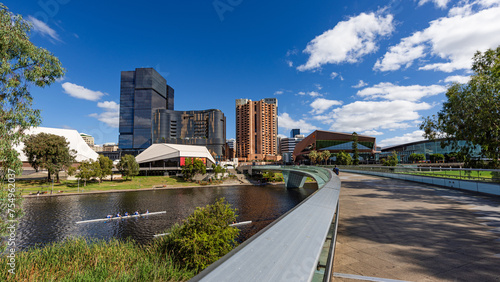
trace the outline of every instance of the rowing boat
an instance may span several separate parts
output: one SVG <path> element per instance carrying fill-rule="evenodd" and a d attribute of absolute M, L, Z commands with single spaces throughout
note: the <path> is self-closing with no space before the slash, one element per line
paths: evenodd
<path fill-rule="evenodd" d="M 164 214 L 167 212 L 165 211 L 161 211 L 159 212 L 154 212 L 146 213 L 135 215 L 136 214 L 126 216 L 116 217 L 100 219 L 85 220 L 81 221 L 77 221 L 76 224 L 85 223 L 96 222 L 113 220 L 120 219 L 126 219 L 136 217 L 141 217 L 153 215 Z"/>

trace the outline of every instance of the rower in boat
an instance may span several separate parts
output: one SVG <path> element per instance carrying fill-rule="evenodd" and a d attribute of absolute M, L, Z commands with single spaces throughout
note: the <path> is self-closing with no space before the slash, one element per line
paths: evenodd
<path fill-rule="evenodd" d="M 114 216 L 110 215 L 107 215 L 107 218 L 112 218 Z"/>
<path fill-rule="evenodd" d="M 121 214 L 118 212 L 116 215 L 116 217 L 121 217 Z"/>
<path fill-rule="evenodd" d="M 128 212 L 125 212 L 124 216 L 129 216 Z"/>
<path fill-rule="evenodd" d="M 139 215 L 139 212 L 137 211 L 135 211 L 134 215 Z"/>

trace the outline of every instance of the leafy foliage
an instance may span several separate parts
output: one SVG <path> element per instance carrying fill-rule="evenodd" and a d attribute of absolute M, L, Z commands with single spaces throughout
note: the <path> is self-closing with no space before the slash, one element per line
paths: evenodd
<path fill-rule="evenodd" d="M 461 152 L 466 155 L 471 155 L 476 145 L 480 146 L 484 156 L 496 162 L 500 157 L 500 46 L 494 50 L 490 49 L 483 53 L 478 52 L 474 55 L 472 67 L 473 74 L 468 84 L 454 84 L 449 87 L 446 95 L 448 100 L 443 103 L 443 108 L 437 115 L 425 118 L 420 127 L 425 132 L 424 136 L 430 139 L 443 138 L 442 146 L 451 145 L 453 149 Z M 467 144 L 461 147 L 457 144 L 459 140 L 466 140 Z"/>
<path fill-rule="evenodd" d="M 315 164 L 319 158 L 319 155 L 317 151 L 315 150 L 313 150 L 309 152 L 308 156 L 311 162 L 311 164 Z"/>
<path fill-rule="evenodd" d="M 103 178 L 107 176 L 112 174 L 113 162 L 112 160 L 105 156 L 101 155 L 100 154 L 96 162 L 99 167 L 99 168 L 96 172 L 95 176 L 99 178 L 101 183 L 102 183 Z"/>
<path fill-rule="evenodd" d="M 22 165 L 15 147 L 25 140 L 25 130 L 41 123 L 40 111 L 31 108 L 33 99 L 29 91 L 29 86 L 34 85 L 40 87 L 48 86 L 64 75 L 64 71 L 59 60 L 48 51 L 42 48 L 36 47 L 29 39 L 31 25 L 19 15 L 14 15 L 0 2 L 0 178 L 1 182 L 0 203 L 0 237 L 5 237 L 7 229 L 12 223 L 5 220 L 10 184 L 4 181 L 12 179 L 15 175 L 21 173 Z M 22 198 L 16 196 L 11 204 L 15 204 L 14 213 L 10 220 L 14 220 L 22 216 L 21 204 Z M 5 249 L 5 241 L 1 240 L 0 251 Z M 20 193 L 17 189 L 12 195 L 16 195 Z"/>
<path fill-rule="evenodd" d="M 393 151 L 391 156 L 388 156 L 387 161 L 386 159 L 383 163 L 383 166 L 397 166 L 398 162 L 398 157 L 396 152 L 394 151 Z"/>
<path fill-rule="evenodd" d="M 235 240 L 238 236 L 239 230 L 228 225 L 236 220 L 235 210 L 230 207 L 230 204 L 225 203 L 225 199 L 221 198 L 212 205 L 208 205 L 203 208 L 197 208 L 192 215 L 183 221 L 181 225 L 176 224 L 169 230 L 170 235 L 159 238 L 153 244 L 155 252 L 172 257 L 175 262 L 192 270 L 199 272 L 232 250 L 237 244 Z"/>
<path fill-rule="evenodd" d="M 359 165 L 359 159 L 358 142 L 358 134 L 355 132 L 353 132 L 352 135 L 352 139 L 353 143 L 352 143 L 353 161 L 353 165 Z"/>
<path fill-rule="evenodd" d="M 181 174 L 182 173 L 183 174 L 183 178 L 186 180 L 191 180 L 197 173 L 202 174 L 206 174 L 206 168 L 202 160 L 190 158 L 186 158 L 185 160 L 185 164 L 182 168 Z"/>
<path fill-rule="evenodd" d="M 29 91 L 29 86 L 33 84 L 39 87 L 45 87 L 64 75 L 64 71 L 59 60 L 48 51 L 42 48 L 36 47 L 29 39 L 31 24 L 19 15 L 13 15 L 6 6 L 0 3 L 0 50 L 1 54 L 0 63 L 0 160 L 3 178 L 7 169 L 12 169 L 19 175 L 22 166 L 14 147 L 25 139 L 24 131 L 33 126 L 38 126 L 41 122 L 40 111 L 31 108 L 33 99 Z"/>
<path fill-rule="evenodd" d="M 409 156 L 409 160 L 412 162 L 426 161 L 425 160 L 426 158 L 424 154 L 421 154 L 413 153 Z"/>
<path fill-rule="evenodd" d="M 352 159 L 351 155 L 343 151 L 340 151 L 340 152 L 336 154 L 336 164 L 341 165 L 351 165 L 352 163 Z"/>
<path fill-rule="evenodd" d="M 94 162 L 90 160 L 85 160 L 80 163 L 80 164 L 78 168 L 79 170 L 77 177 L 82 180 L 84 180 L 84 186 L 86 186 L 87 181 L 91 180 L 91 178 L 96 177 L 96 170 L 98 167 L 95 162 Z"/>
<path fill-rule="evenodd" d="M 436 154 L 432 154 L 429 156 L 431 161 L 431 162 L 435 162 L 444 161 L 445 158 L 443 154 L 437 153 Z"/>
<path fill-rule="evenodd" d="M 38 134 L 29 136 L 25 142 L 25 146 L 22 150 L 28 158 L 30 165 L 37 170 L 40 168 L 47 169 L 48 173 L 48 181 L 51 181 L 51 175 L 56 175 L 57 179 L 56 183 L 59 183 L 59 171 L 69 167 L 75 162 L 76 150 L 69 150 L 69 143 L 65 137 L 57 135 L 45 133 L 40 133 Z"/>
<path fill-rule="evenodd" d="M 134 156 L 130 155 L 125 155 L 123 156 L 122 156 L 118 164 L 117 165 L 117 169 L 121 172 L 123 176 L 124 176 L 127 181 L 129 177 L 131 177 L 135 176 L 139 174 L 139 166 Z"/>
<path fill-rule="evenodd" d="M 328 160 L 329 160 L 331 156 L 331 152 L 329 150 L 325 150 L 320 153 L 320 159 L 322 159 L 325 163 L 325 165 Z"/>

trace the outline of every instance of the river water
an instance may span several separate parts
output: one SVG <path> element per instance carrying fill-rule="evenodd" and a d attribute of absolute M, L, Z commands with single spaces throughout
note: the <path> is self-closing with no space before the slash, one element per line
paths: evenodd
<path fill-rule="evenodd" d="M 317 184 L 306 184 L 304 188 L 296 189 L 287 189 L 282 185 L 201 187 L 163 190 L 139 191 L 48 197 L 26 198 L 23 203 L 25 214 L 20 223 L 16 240 L 16 245 L 21 249 L 44 245 L 48 243 L 59 241 L 72 236 L 82 236 L 88 238 L 104 239 L 117 238 L 131 238 L 140 243 L 146 243 L 152 240 L 155 234 L 164 233 L 166 229 L 190 215 L 196 207 L 201 207 L 213 203 L 223 196 L 232 207 L 237 209 L 238 221 L 253 221 L 250 225 L 242 226 L 238 241 L 242 242 L 294 207 L 317 189 Z M 166 211 L 167 214 L 153 215 L 147 217 L 78 224 L 74 223 L 83 220 L 105 218 L 107 214 L 126 213 L 132 213 L 138 210 L 142 213 L 149 209 L 149 212 Z"/>

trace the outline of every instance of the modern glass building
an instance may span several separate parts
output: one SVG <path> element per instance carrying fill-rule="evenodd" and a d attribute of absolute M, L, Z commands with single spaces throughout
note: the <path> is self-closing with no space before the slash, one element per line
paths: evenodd
<path fill-rule="evenodd" d="M 210 152 L 220 158 L 225 157 L 225 147 L 226 141 L 225 137 L 226 119 L 222 111 L 215 109 L 196 111 L 176 111 L 163 109 L 159 109 L 154 112 L 153 129 L 153 143 L 163 143 L 206 146 Z"/>
<path fill-rule="evenodd" d="M 342 151 L 348 153 L 352 153 L 352 134 L 335 132 L 316 130 L 299 143 L 296 146 L 293 152 L 294 161 L 299 162 L 308 160 L 308 155 L 312 150 L 321 151 L 329 150 L 332 153 L 338 153 Z M 358 135 L 358 152 L 361 160 L 374 160 L 376 151 L 376 138 L 362 135 Z"/>
<path fill-rule="evenodd" d="M 300 129 L 292 129 L 290 132 L 290 138 L 294 138 L 296 135 L 300 135 Z"/>
<path fill-rule="evenodd" d="M 166 80 L 154 68 L 138 68 L 134 71 L 121 71 L 120 101 L 119 138 L 119 148 L 122 152 L 136 155 L 155 143 L 163 143 L 207 146 L 210 151 L 220 156 L 224 155 L 225 141 L 225 118 L 223 113 L 219 110 L 193 111 L 174 111 L 174 89 L 168 85 Z"/>
<path fill-rule="evenodd" d="M 397 153 L 399 161 L 402 163 L 410 163 L 409 156 L 414 153 L 417 154 L 423 154 L 426 156 L 426 160 L 430 160 L 430 155 L 435 154 L 441 154 L 445 156 L 456 151 L 451 148 L 453 147 L 449 145 L 442 148 L 440 143 L 445 139 L 440 139 L 436 140 L 426 140 L 409 143 L 393 146 L 382 148 L 381 152 L 378 159 L 386 157 L 390 155 L 395 151 Z M 473 157 L 481 157 L 481 148 L 477 145 L 472 156 Z M 458 146 L 464 146 L 466 143 L 466 141 L 458 141 Z"/>

